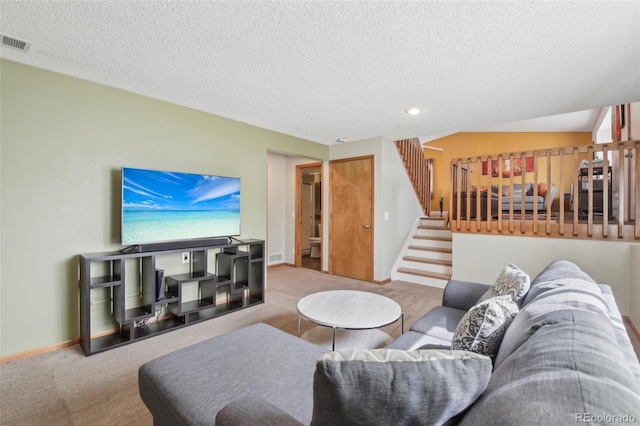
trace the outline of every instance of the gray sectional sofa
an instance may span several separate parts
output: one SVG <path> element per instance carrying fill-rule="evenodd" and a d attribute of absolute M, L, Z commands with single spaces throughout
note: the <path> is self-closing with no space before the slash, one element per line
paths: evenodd
<path fill-rule="evenodd" d="M 522 204 L 524 201 L 524 211 L 533 211 L 536 204 L 538 212 L 544 212 L 547 208 L 547 197 L 539 195 L 534 196 L 533 185 L 532 183 L 526 183 L 523 190 L 522 184 L 513 184 L 513 209 L 516 213 L 522 210 Z M 508 185 L 504 185 L 500 203 L 502 211 L 508 211 L 510 207 L 510 188 Z M 554 185 L 549 188 L 549 199 L 552 203 L 557 189 Z M 498 194 L 498 186 L 491 186 L 492 193 Z"/>
<path fill-rule="evenodd" d="M 528 290 L 515 299 L 517 314 L 509 318 L 496 353 L 491 357 L 470 352 L 450 349 L 457 327 L 482 303 L 477 300 L 491 287 L 483 284 L 451 281 L 444 292 L 442 305 L 425 314 L 405 333 L 383 350 L 331 352 L 264 324 L 255 324 L 174 352 L 143 365 L 139 372 L 139 390 L 157 425 L 217 425 L 362 424 L 459 424 L 464 425 L 519 424 L 640 423 L 640 368 L 609 286 L 597 284 L 574 264 L 566 261 L 558 261 L 551 264 L 532 281 Z"/>

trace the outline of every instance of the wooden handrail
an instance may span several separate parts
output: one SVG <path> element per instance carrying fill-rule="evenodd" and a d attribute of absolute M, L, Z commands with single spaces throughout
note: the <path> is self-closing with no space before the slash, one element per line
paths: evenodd
<path fill-rule="evenodd" d="M 640 140 L 613 143 L 573 146 L 540 150 L 505 153 L 451 159 L 450 221 L 452 232 L 469 232 L 493 234 L 637 241 L 640 237 Z M 552 209 L 553 200 L 558 200 L 558 205 Z M 596 157 L 602 159 L 594 165 Z M 527 194 L 524 188 L 530 188 Z"/>
<path fill-rule="evenodd" d="M 394 141 L 402 160 L 424 214 L 428 216 L 430 212 L 431 186 L 431 161 L 425 158 L 422 146 L 418 138 L 413 138 Z"/>

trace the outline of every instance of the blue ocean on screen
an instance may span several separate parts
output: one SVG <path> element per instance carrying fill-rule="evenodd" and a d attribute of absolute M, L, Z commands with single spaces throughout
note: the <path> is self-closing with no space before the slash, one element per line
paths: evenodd
<path fill-rule="evenodd" d="M 122 183 L 122 244 L 129 244 L 240 235 L 240 179 L 227 177 L 137 169 L 123 168 Z"/>
<path fill-rule="evenodd" d="M 139 242 L 165 241 L 200 238 L 211 236 L 226 236 L 239 235 L 240 213 L 231 211 L 129 211 L 123 218 L 123 228 L 128 241 L 123 241 L 124 245 Z"/>

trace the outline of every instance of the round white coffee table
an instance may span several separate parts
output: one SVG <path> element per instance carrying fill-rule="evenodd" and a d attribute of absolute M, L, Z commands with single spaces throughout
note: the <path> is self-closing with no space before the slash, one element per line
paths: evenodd
<path fill-rule="evenodd" d="M 304 333 L 301 337 L 307 340 L 335 350 L 336 344 L 343 349 L 377 348 L 389 343 L 392 339 L 388 334 L 378 329 L 402 319 L 401 332 L 404 333 L 404 316 L 398 303 L 386 297 L 376 294 L 362 291 L 342 290 L 316 292 L 299 300 L 297 307 L 299 315 L 298 333 L 300 337 L 302 318 L 323 327 L 316 327 Z"/>

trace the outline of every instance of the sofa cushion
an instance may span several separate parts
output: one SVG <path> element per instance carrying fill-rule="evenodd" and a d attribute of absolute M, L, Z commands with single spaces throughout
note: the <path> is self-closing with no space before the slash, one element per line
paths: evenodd
<path fill-rule="evenodd" d="M 478 301 L 478 303 L 489 299 L 498 296 L 510 295 L 519 307 L 530 289 L 530 276 L 513 264 L 509 264 L 502 270 L 494 284 L 482 295 Z"/>
<path fill-rule="evenodd" d="M 543 293 L 569 285 L 582 292 L 587 291 L 593 291 L 597 293 L 601 293 L 597 287 L 597 283 L 586 273 L 579 268 L 576 264 L 566 260 L 560 260 L 550 263 L 531 283 L 530 288 L 521 305 L 522 306 L 526 305 L 534 300 Z"/>
<path fill-rule="evenodd" d="M 411 352 L 395 350 L 377 349 L 334 352 L 321 356 L 317 363 L 314 379 L 314 399 L 312 425 L 331 425 L 412 424 L 416 425 L 443 424 L 465 410 L 484 390 L 490 378 L 492 367 L 489 357 L 462 351 L 450 351 L 424 350 Z"/>
<path fill-rule="evenodd" d="M 435 347 L 445 347 L 450 349 L 451 343 L 451 339 L 445 340 L 425 334 L 409 330 L 400 336 L 384 348 L 387 349 L 397 349 L 409 351 L 417 350 L 426 346 Z"/>
<path fill-rule="evenodd" d="M 139 370 L 139 393 L 154 417 L 154 425 L 212 424 L 218 411 L 240 396 L 262 398 L 306 425 L 310 422 L 312 409 L 312 381 L 316 360 L 328 350 L 266 324 L 253 324 L 164 355 L 141 366 Z"/>
<path fill-rule="evenodd" d="M 518 312 L 518 307 L 508 294 L 504 296 L 498 296 L 479 303 L 468 311 L 463 317 L 457 327 L 453 337 L 452 345 L 452 349 L 457 350 L 464 350 L 486 355 L 492 358 L 496 356 L 505 332 L 511 322 Z"/>
<path fill-rule="evenodd" d="M 571 309 L 550 311 L 531 325 L 532 332 L 527 340 L 500 364 L 496 364 L 487 389 L 465 415 L 460 425 L 486 425 L 489 418 L 491 424 L 543 425 L 556 424 L 597 423 L 583 421 L 587 415 L 600 416 L 610 416 L 611 421 L 600 421 L 599 423 L 624 423 L 618 416 L 628 415 L 640 420 L 640 390 L 617 345 L 609 318 L 600 312 Z"/>
<path fill-rule="evenodd" d="M 253 426 L 257 425 L 264 426 L 301 426 L 305 425 L 292 417 L 286 412 L 273 405 L 261 398 L 255 397 L 242 397 L 228 404 L 217 413 L 215 420 L 215 426 Z"/>
<path fill-rule="evenodd" d="M 550 313 L 555 311 L 571 309 L 594 312 L 609 316 L 609 310 L 607 302 L 599 286 L 574 263 L 563 261 L 558 261 L 553 263 L 534 279 L 531 288 L 519 313 L 513 321 L 505 335 L 495 361 L 496 368 L 532 335 L 540 325 L 544 323 L 544 318 Z"/>
<path fill-rule="evenodd" d="M 415 322 L 409 330 L 429 335 L 450 343 L 453 338 L 454 333 L 458 324 L 467 311 L 441 306 L 437 306 Z"/>
<path fill-rule="evenodd" d="M 523 193 L 523 191 L 525 196 L 529 194 L 529 191 L 531 191 L 533 184 L 531 183 L 526 183 L 523 188 L 522 184 L 514 184 L 513 187 L 513 194 L 514 198 L 518 197 L 522 197 Z M 504 189 L 503 192 L 503 196 L 506 196 L 510 194 L 504 194 Z"/>
<path fill-rule="evenodd" d="M 475 305 L 480 297 L 487 291 L 490 286 L 486 284 L 451 279 L 446 285 L 443 293 L 442 302 L 442 306 L 453 308 L 464 311 L 465 312 Z"/>

